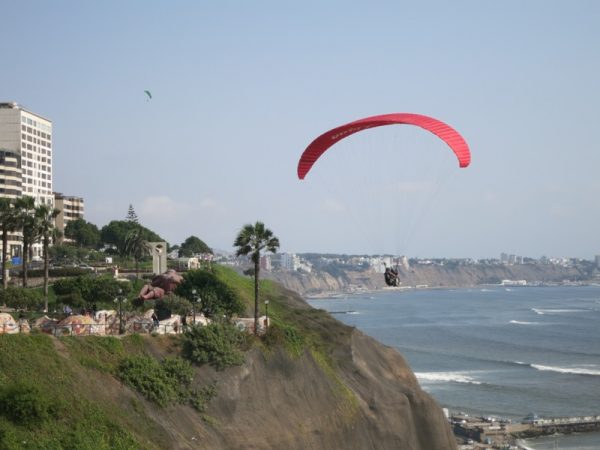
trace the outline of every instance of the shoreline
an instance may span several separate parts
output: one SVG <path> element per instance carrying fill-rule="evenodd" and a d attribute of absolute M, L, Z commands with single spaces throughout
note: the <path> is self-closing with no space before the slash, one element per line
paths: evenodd
<path fill-rule="evenodd" d="M 496 416 L 496 423 L 511 424 L 506 432 L 510 434 L 510 440 L 522 450 L 549 449 L 548 444 L 557 439 L 561 444 L 560 448 L 570 449 L 579 448 L 600 448 L 600 418 L 593 423 L 585 422 L 583 417 L 552 417 L 536 420 L 535 426 L 531 423 L 523 423 L 526 411 L 521 419 L 515 415 L 509 418 L 503 418 Z M 524 286 L 512 286 L 504 284 L 483 284 L 475 286 L 458 287 L 437 287 L 427 288 L 427 290 L 445 290 L 450 291 L 460 289 L 470 290 L 476 296 L 479 289 L 493 289 L 501 295 L 503 289 L 512 290 L 517 288 L 536 287 L 554 288 L 561 287 L 598 288 L 599 283 L 548 283 Z M 367 296 L 389 291 L 399 292 L 406 291 L 414 292 L 418 289 L 414 287 L 406 287 L 402 289 L 397 288 L 368 290 L 355 290 L 343 292 L 330 291 L 311 296 L 306 296 L 306 301 L 317 303 L 312 307 L 319 308 L 318 300 L 341 300 L 362 297 L 361 301 L 366 301 Z M 488 417 L 484 407 L 480 412 L 468 412 L 475 417 Z M 580 442 L 592 442 L 581 447 Z M 457 409 L 447 406 L 454 414 Z M 466 439 L 464 435 L 460 436 L 457 435 L 459 439 Z M 482 440 L 477 442 L 486 443 Z"/>
<path fill-rule="evenodd" d="M 495 288 L 503 288 L 510 289 L 515 288 L 554 287 L 599 287 L 600 283 L 587 282 L 575 283 L 544 283 L 524 285 L 498 284 L 485 284 L 461 286 L 429 286 L 425 285 L 411 286 L 385 287 L 378 289 L 373 289 L 363 288 L 351 290 L 339 291 L 325 291 L 313 294 L 300 294 L 306 300 L 315 300 L 341 298 L 349 296 L 373 294 L 388 292 L 423 291 L 436 290 L 457 290 Z"/>

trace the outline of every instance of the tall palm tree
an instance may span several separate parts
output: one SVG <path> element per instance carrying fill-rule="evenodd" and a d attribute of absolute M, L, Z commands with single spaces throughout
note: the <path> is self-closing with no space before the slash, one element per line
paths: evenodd
<path fill-rule="evenodd" d="M 2 234 L 2 268 L 3 288 L 6 289 L 8 285 L 8 272 L 7 268 L 8 250 L 8 237 L 9 233 L 14 232 L 18 229 L 18 224 L 17 217 L 15 213 L 16 211 L 14 207 L 14 200 L 4 197 L 0 198 L 0 231 Z"/>
<path fill-rule="evenodd" d="M 35 201 L 33 197 L 28 196 L 24 196 L 19 198 L 15 201 L 15 205 L 19 227 L 22 231 L 23 236 L 22 253 L 22 283 L 23 287 L 27 287 L 28 281 L 27 265 L 28 265 L 30 247 L 38 239 L 35 214 Z"/>
<path fill-rule="evenodd" d="M 251 259 L 254 264 L 254 332 L 258 335 L 259 300 L 258 302 L 259 292 L 259 275 L 261 251 L 265 251 L 275 253 L 280 246 L 278 238 L 274 236 L 272 231 L 265 227 L 262 222 L 257 221 L 254 225 L 250 224 L 245 224 L 238 234 L 234 242 L 234 246 L 237 247 L 236 256 L 251 255 Z"/>
<path fill-rule="evenodd" d="M 129 232 L 125 238 L 123 249 L 124 256 L 133 258 L 135 263 L 136 271 L 136 277 L 139 278 L 139 262 L 143 257 L 149 253 L 148 243 L 144 236 L 143 229 L 139 226 L 137 226 Z"/>
<path fill-rule="evenodd" d="M 61 211 L 55 208 L 54 209 L 47 205 L 39 205 L 35 211 L 35 215 L 37 230 L 37 234 L 42 238 L 43 246 L 44 274 L 44 311 L 48 312 L 48 290 L 49 268 L 49 253 L 48 251 L 51 241 L 53 241 L 58 237 L 59 233 L 55 228 L 55 220 Z"/>

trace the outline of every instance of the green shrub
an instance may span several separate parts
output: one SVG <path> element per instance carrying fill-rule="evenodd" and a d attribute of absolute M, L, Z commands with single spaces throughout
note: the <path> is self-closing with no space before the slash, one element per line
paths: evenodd
<path fill-rule="evenodd" d="M 148 356 L 133 356 L 123 360 L 119 366 L 118 373 L 123 382 L 139 392 L 147 398 L 164 407 L 173 402 L 177 399 L 177 394 L 172 381 L 165 374 L 158 360 Z"/>
<path fill-rule="evenodd" d="M 225 323 L 213 323 L 206 326 L 193 326 L 183 335 L 182 342 L 182 353 L 184 357 L 197 364 L 203 364 L 208 363 L 218 370 L 221 370 L 228 366 L 239 365 L 243 363 L 244 357 L 240 350 L 246 343 L 246 337 L 244 333 L 231 324 Z"/>
<path fill-rule="evenodd" d="M 0 392 L 0 413 L 15 423 L 22 425 L 27 425 L 42 422 L 49 418 L 52 411 L 52 402 L 45 392 L 35 385 L 21 382 L 17 382 L 7 386 Z"/>
<path fill-rule="evenodd" d="M 164 369 L 166 376 L 178 382 L 179 384 L 188 385 L 190 384 L 193 378 L 193 370 L 189 362 L 181 358 L 177 357 L 167 358 L 162 362 L 163 371 Z"/>
<path fill-rule="evenodd" d="M 224 315 L 230 317 L 234 315 L 242 315 L 245 311 L 245 305 L 238 293 L 227 284 L 217 278 L 213 273 L 203 270 L 192 270 L 184 274 L 184 280 L 177 288 L 175 292 L 176 294 L 189 299 L 193 298 L 192 290 L 196 290 L 198 297 L 200 301 L 195 310 L 203 313 L 208 317 L 220 317 Z"/>
<path fill-rule="evenodd" d="M 163 298 L 155 301 L 155 305 L 154 308 L 159 320 L 163 320 L 167 318 L 171 317 L 171 314 L 175 314 L 186 315 L 192 308 L 191 303 L 187 300 L 185 298 L 179 297 L 173 294 L 169 294 Z"/>
<path fill-rule="evenodd" d="M 191 396 L 190 403 L 198 412 L 205 412 L 208 403 L 216 394 L 216 384 L 211 384 L 209 385 L 203 386 L 200 388 L 191 392 Z"/>
<path fill-rule="evenodd" d="M 193 370 L 189 362 L 179 357 L 167 358 L 162 361 L 162 368 L 167 378 L 172 381 L 175 388 L 176 393 L 179 402 L 185 402 L 189 396 L 189 392 L 188 388 L 193 379 Z"/>
<path fill-rule="evenodd" d="M 93 303 L 112 303 L 119 293 L 119 289 L 125 297 L 130 293 L 132 288 L 129 283 L 120 282 L 114 279 L 110 276 L 105 276 L 97 277 L 90 274 L 73 278 L 65 278 L 56 281 L 53 286 L 58 302 L 72 306 L 78 307 Z"/>
<path fill-rule="evenodd" d="M 176 402 L 184 403 L 188 401 L 193 402 L 189 387 L 193 379 L 193 370 L 189 362 L 177 357 L 173 358 L 168 358 L 160 362 L 154 358 L 146 355 L 127 357 L 120 363 L 118 371 L 119 377 L 128 385 L 149 399 L 163 407 Z"/>
<path fill-rule="evenodd" d="M 268 329 L 263 341 L 268 347 L 283 346 L 290 355 L 294 356 L 300 356 L 304 350 L 307 344 L 305 337 L 295 328 L 291 326 L 272 324 Z"/>
<path fill-rule="evenodd" d="M 0 304 L 4 304 L 9 307 L 19 309 L 38 309 L 43 303 L 43 296 L 38 290 L 16 287 L 9 287 L 5 290 L 0 290 Z"/>

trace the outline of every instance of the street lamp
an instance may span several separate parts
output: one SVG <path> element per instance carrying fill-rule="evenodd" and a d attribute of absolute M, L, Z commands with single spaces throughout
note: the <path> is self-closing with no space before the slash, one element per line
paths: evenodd
<path fill-rule="evenodd" d="M 266 315 L 265 324 L 265 331 L 268 327 L 268 310 L 269 300 L 265 300 L 265 317 Z"/>
<path fill-rule="evenodd" d="M 128 300 L 122 296 L 122 289 L 119 288 L 117 292 L 117 296 L 114 300 L 115 304 L 118 303 L 119 307 L 119 334 L 124 334 L 125 332 L 123 320 L 122 315 L 122 304 Z"/>
<path fill-rule="evenodd" d="M 197 289 L 193 289 L 192 292 L 193 302 L 192 300 L 193 316 L 193 322 L 194 326 L 196 322 L 196 303 L 200 304 L 201 303 L 201 299 L 196 290 Z"/>

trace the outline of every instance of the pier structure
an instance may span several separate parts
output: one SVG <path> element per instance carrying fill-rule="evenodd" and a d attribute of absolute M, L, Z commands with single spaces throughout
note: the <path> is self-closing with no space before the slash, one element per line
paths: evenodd
<path fill-rule="evenodd" d="M 514 430 L 510 432 L 525 435 L 549 435 L 557 433 L 565 434 L 570 433 L 577 432 L 596 431 L 600 430 L 600 415 L 578 416 L 572 417 L 540 418 L 530 413 L 523 421 L 521 425 L 528 425 L 523 431 Z"/>
<path fill-rule="evenodd" d="M 482 448 L 507 449 L 520 448 L 517 444 L 517 438 L 528 438 L 556 434 L 565 434 L 579 432 L 600 431 L 600 415 L 548 418 L 541 418 L 532 413 L 519 422 L 513 422 L 507 419 L 500 419 L 492 417 L 484 417 L 472 416 L 462 413 L 450 415 L 449 419 L 455 435 L 461 444 L 459 449 L 478 449 Z"/>

